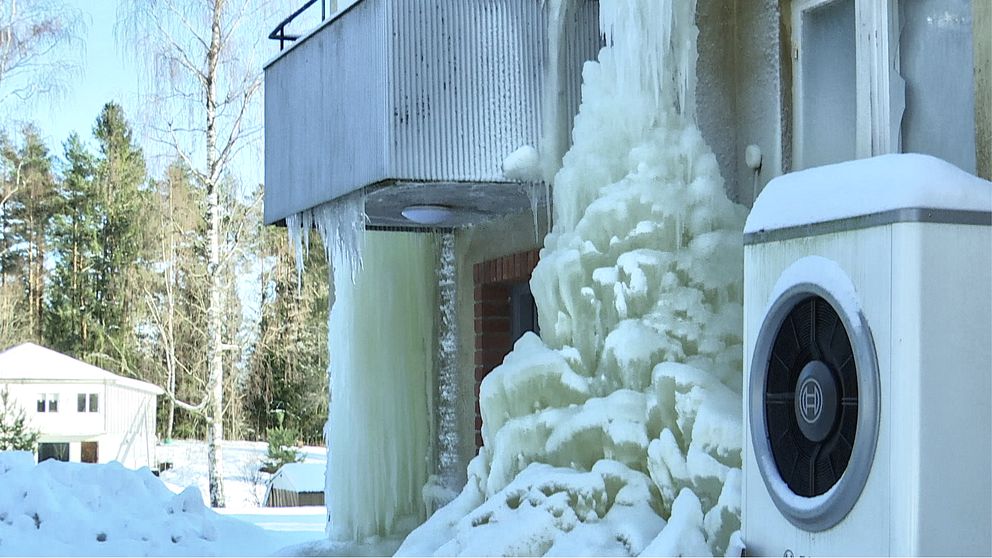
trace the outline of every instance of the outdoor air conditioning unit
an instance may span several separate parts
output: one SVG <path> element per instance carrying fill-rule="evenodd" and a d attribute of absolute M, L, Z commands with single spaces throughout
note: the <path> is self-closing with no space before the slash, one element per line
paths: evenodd
<path fill-rule="evenodd" d="M 772 181 L 757 200 L 745 228 L 745 435 L 743 537 L 749 555 L 992 555 L 992 229 L 992 185 L 936 158 L 919 155 L 889 155 L 792 173 Z"/>

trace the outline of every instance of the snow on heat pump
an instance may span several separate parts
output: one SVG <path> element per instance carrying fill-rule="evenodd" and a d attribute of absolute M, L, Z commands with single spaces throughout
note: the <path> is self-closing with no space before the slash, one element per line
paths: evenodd
<path fill-rule="evenodd" d="M 992 207 L 992 185 L 932 156 L 888 155 L 796 172 L 773 180 L 758 198 L 745 226 L 745 448 L 742 532 L 749 555 L 992 555 Z"/>

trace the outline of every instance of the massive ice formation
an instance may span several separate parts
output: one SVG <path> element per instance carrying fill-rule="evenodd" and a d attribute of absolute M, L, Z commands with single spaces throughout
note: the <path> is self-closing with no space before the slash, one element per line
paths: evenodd
<path fill-rule="evenodd" d="M 555 178 L 554 203 L 555 221 L 530 284 L 538 306 L 542 338 L 527 334 L 481 387 L 484 447 L 470 465 L 468 483 L 461 495 L 408 537 L 399 554 L 584 554 L 607 555 L 724 553 L 740 523 L 742 319 L 742 228 L 745 210 L 727 199 L 716 161 L 694 124 L 695 48 L 694 3 L 689 1 L 601 0 L 600 15 L 608 46 L 583 71 L 582 104 L 573 129 L 573 144 Z"/>
<path fill-rule="evenodd" d="M 330 450 L 326 480 L 330 535 L 336 540 L 355 540 L 395 532 L 407 521 L 422 518 L 422 488 L 427 480 L 428 400 L 434 371 L 433 342 L 436 282 L 433 272 L 438 259 L 433 236 L 410 233 L 368 231 L 361 242 L 361 260 L 348 260 L 349 250 L 332 250 L 335 300 L 331 310 L 329 326 L 331 410 L 325 434 Z"/>

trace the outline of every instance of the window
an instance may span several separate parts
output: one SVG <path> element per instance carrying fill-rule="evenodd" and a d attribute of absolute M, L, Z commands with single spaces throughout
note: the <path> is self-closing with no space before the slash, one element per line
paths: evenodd
<path fill-rule="evenodd" d="M 49 412 L 53 413 L 58 411 L 59 394 L 55 393 L 43 393 L 38 396 L 36 411 L 40 413 Z"/>
<path fill-rule="evenodd" d="M 77 394 L 77 412 L 89 412 L 93 413 L 98 412 L 98 394 L 93 393 L 91 394 Z"/>
<path fill-rule="evenodd" d="M 69 444 L 60 442 L 58 443 L 50 443 L 44 442 L 38 444 L 38 461 L 39 463 L 48 459 L 53 459 L 66 462 L 69 461 Z"/>
<path fill-rule="evenodd" d="M 967 0 L 794 0 L 792 22 L 794 70 L 793 167 L 798 169 L 893 152 L 915 152 L 936 155 L 974 174 L 976 167 L 971 1 Z"/>
<path fill-rule="evenodd" d="M 797 97 L 802 101 L 797 112 L 797 154 L 801 154 L 801 166 L 810 167 L 857 158 L 857 102 L 856 49 L 854 0 L 839 0 L 810 8 L 801 12 L 801 45 L 809 47 L 802 50 L 797 83 Z"/>

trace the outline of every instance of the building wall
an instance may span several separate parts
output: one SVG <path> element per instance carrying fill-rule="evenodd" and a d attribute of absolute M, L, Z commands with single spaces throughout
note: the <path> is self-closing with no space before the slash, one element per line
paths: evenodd
<path fill-rule="evenodd" d="M 975 102 L 977 175 L 987 180 L 992 180 L 992 31 L 992 3 L 985 0 L 973 0 L 973 49 L 975 61 Z"/>
<path fill-rule="evenodd" d="M 461 381 L 458 389 L 464 396 L 460 398 L 459 423 L 460 454 L 465 464 L 476 454 L 476 406 L 477 402 L 476 355 L 476 312 L 475 265 L 510 255 L 539 249 L 543 244 L 543 238 L 547 231 L 547 217 L 542 207 L 537 216 L 539 233 L 535 234 L 535 219 L 533 214 L 527 213 L 496 220 L 468 229 L 460 229 L 455 232 L 455 245 L 457 257 L 458 313 Z M 463 477 L 459 480 L 464 483 L 465 467 L 459 467 Z"/>
<path fill-rule="evenodd" d="M 502 256 L 474 264 L 473 269 L 474 301 L 474 356 L 475 440 L 476 448 L 483 446 L 481 409 L 479 405 L 481 382 L 495 367 L 501 364 L 504 358 L 512 349 L 515 342 L 512 320 L 513 312 L 511 307 L 513 285 L 517 283 L 528 283 L 539 258 L 539 249 L 535 249 Z"/>
<path fill-rule="evenodd" d="M 107 418 L 107 431 L 101 442 L 99 462 L 119 461 L 126 466 L 134 468 L 154 465 L 156 438 L 155 432 L 156 418 L 156 396 L 150 393 L 117 385 L 112 385 L 108 387 Z"/>
<path fill-rule="evenodd" d="M 788 168 L 784 142 L 787 98 L 782 73 L 782 52 L 779 0 L 698 0 L 696 22 L 699 29 L 697 76 L 697 121 L 704 138 L 716 154 L 729 198 L 750 208 L 756 195 L 766 183 Z M 744 149 L 753 144 L 762 151 L 762 164 L 757 172 L 746 165 Z"/>
<path fill-rule="evenodd" d="M 87 438 L 91 439 L 106 432 L 105 415 L 107 396 L 107 387 L 102 383 L 69 383 L 65 382 L 47 383 L 32 383 L 12 383 L 4 384 L 12 397 L 24 410 L 31 426 L 42 433 L 43 441 L 51 441 L 44 438 L 59 437 L 71 437 L 77 439 Z M 99 397 L 99 411 L 95 413 L 85 412 L 77 412 L 77 395 L 81 393 L 97 393 Z M 37 398 L 42 394 L 58 393 L 59 397 L 58 412 L 37 412 Z"/>
<path fill-rule="evenodd" d="M 39 442 L 68 442 L 70 446 L 70 461 L 81 461 L 81 441 L 95 441 L 99 443 L 98 457 L 101 464 L 117 460 L 128 467 L 135 468 L 154 465 L 156 407 L 156 396 L 148 392 L 112 384 L 71 382 L 25 383 L 4 383 L 12 397 L 24 410 L 31 426 L 40 432 Z M 37 400 L 41 393 L 59 393 L 58 412 L 37 412 Z M 77 412 L 77 395 L 95 393 L 99 395 L 97 412 Z"/>

